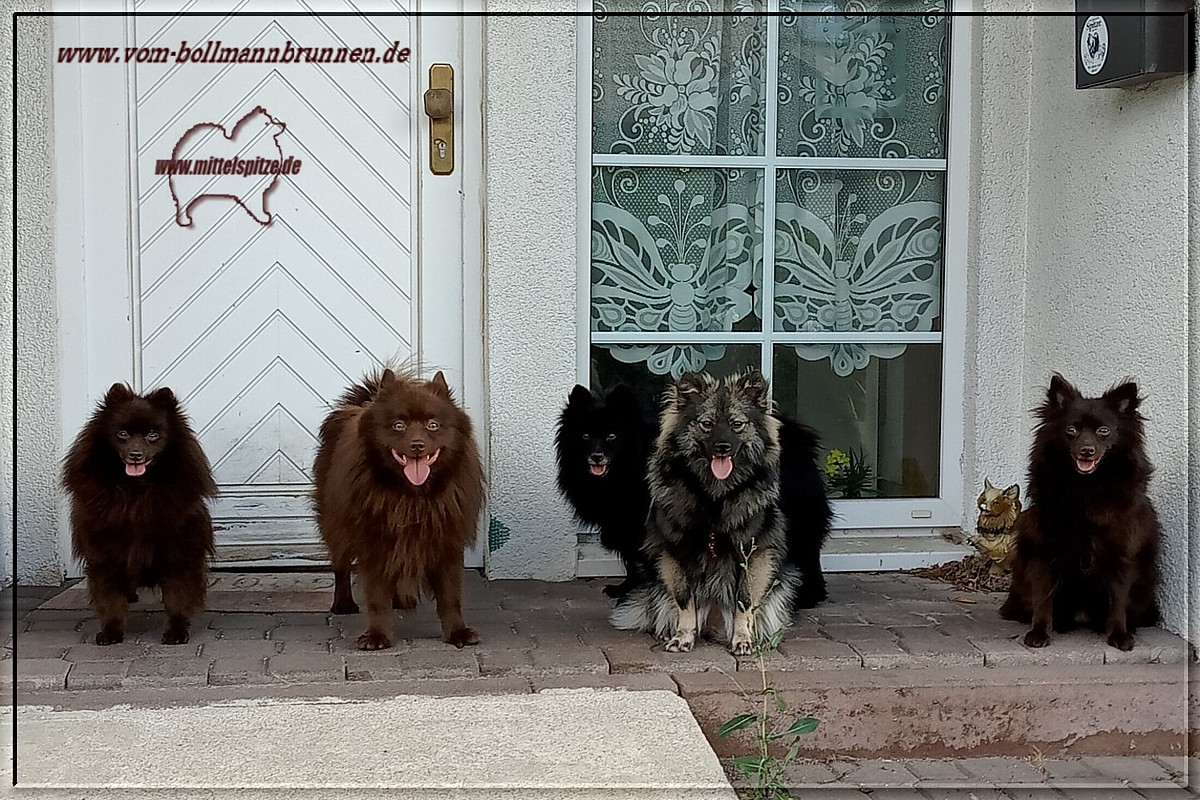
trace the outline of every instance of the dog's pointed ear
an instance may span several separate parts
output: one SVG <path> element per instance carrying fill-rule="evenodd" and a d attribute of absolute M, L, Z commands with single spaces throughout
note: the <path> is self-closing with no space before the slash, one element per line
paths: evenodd
<path fill-rule="evenodd" d="M 1019 500 L 1020 492 L 1019 484 L 1013 484 L 1005 489 L 1003 493 L 1005 498 L 1011 501 L 1015 501 Z"/>
<path fill-rule="evenodd" d="M 591 407 L 594 403 L 594 399 L 590 390 L 582 385 L 577 384 L 571 391 L 569 395 L 567 404 L 568 408 L 573 408 L 582 409 Z"/>
<path fill-rule="evenodd" d="M 1061 409 L 1073 400 L 1080 396 L 1078 390 L 1056 371 L 1052 376 L 1047 395 L 1047 401 L 1052 408 Z"/>
<path fill-rule="evenodd" d="M 1138 395 L 1138 388 L 1135 382 L 1127 381 L 1108 390 L 1102 397 L 1118 414 L 1123 415 L 1135 413 L 1141 403 L 1141 399 Z"/>
<path fill-rule="evenodd" d="M 985 490 L 994 490 L 997 488 L 991 484 L 989 478 L 985 477 Z"/>
<path fill-rule="evenodd" d="M 702 401 L 714 386 L 715 382 L 709 374 L 701 372 L 686 372 L 670 387 L 671 397 L 677 407 L 682 407 Z"/>
<path fill-rule="evenodd" d="M 107 405 L 131 399 L 137 396 L 128 385 L 124 383 L 118 382 L 110 386 L 103 399 L 103 403 Z"/>
<path fill-rule="evenodd" d="M 380 376 L 379 381 L 379 387 L 381 390 L 389 388 L 395 385 L 397 381 L 397 378 L 394 371 L 387 367 Z"/>
<path fill-rule="evenodd" d="M 169 409 L 178 407 L 178 401 L 172 390 L 168 387 L 161 387 L 147 396 L 147 400 L 154 405 Z"/>
<path fill-rule="evenodd" d="M 740 395 L 764 411 L 769 411 L 771 406 L 771 400 L 768 382 L 759 370 L 752 368 L 735 376 L 732 380 L 732 387 Z"/>
<path fill-rule="evenodd" d="M 451 397 L 452 392 L 448 384 L 442 371 L 440 369 L 428 384 L 431 390 L 435 393 L 447 398 Z"/>

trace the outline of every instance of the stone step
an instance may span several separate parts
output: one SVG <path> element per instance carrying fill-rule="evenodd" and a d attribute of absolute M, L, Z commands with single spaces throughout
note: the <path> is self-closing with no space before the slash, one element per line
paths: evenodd
<path fill-rule="evenodd" d="M 1189 687 L 1186 663 L 1122 665 L 1067 665 L 978 669 L 893 669 L 755 673 L 743 670 L 732 674 L 701 673 L 675 675 L 676 683 L 719 756 L 729 757 L 753 751 L 756 739 L 751 729 L 722 738 L 714 734 L 725 721 L 742 714 L 761 714 L 766 701 L 772 729 L 797 717 L 813 717 L 821 721 L 816 731 L 801 738 L 804 757 L 917 758 L 979 756 L 1153 755 L 1186 757 L 1189 728 Z M 787 712 L 778 712 L 762 691 L 766 684 L 787 704 Z"/>

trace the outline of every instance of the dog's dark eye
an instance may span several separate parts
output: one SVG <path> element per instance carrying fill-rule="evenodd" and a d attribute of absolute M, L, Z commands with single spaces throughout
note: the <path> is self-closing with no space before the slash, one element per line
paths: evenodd
<path fill-rule="evenodd" d="M 427 430 L 432 431 L 437 431 L 440 427 L 440 423 L 435 419 L 431 419 L 426 422 L 426 426 Z"/>
<path fill-rule="evenodd" d="M 158 433 L 154 431 L 149 431 L 145 437 L 148 442 L 152 442 L 156 441 L 161 437 Z"/>
<path fill-rule="evenodd" d="M 744 421 L 736 420 L 731 423 L 731 427 L 736 431 L 741 431 L 745 427 L 746 423 Z"/>
<path fill-rule="evenodd" d="M 610 442 L 615 441 L 617 437 L 615 433 L 611 433 L 606 436 L 606 441 Z"/>
<path fill-rule="evenodd" d="M 700 419 L 699 424 L 700 428 L 705 431 L 710 431 L 714 428 L 714 423 L 710 420 L 706 419 Z"/>
<path fill-rule="evenodd" d="M 1073 436 L 1077 435 L 1078 431 L 1076 426 L 1072 425 L 1066 428 L 1066 432 L 1068 436 Z"/>
<path fill-rule="evenodd" d="M 590 440 L 591 438 L 590 434 L 586 433 L 582 434 L 582 439 L 586 441 Z"/>
<path fill-rule="evenodd" d="M 1111 432 L 1108 426 L 1102 426 L 1097 429 L 1098 435 L 1102 437 L 1107 437 Z"/>
<path fill-rule="evenodd" d="M 122 440 L 126 440 L 130 438 L 130 434 L 124 430 L 120 430 L 117 434 L 118 439 Z"/>
<path fill-rule="evenodd" d="M 402 420 L 398 420 L 393 423 L 392 429 L 396 431 L 401 432 L 405 430 L 407 426 L 406 422 Z"/>

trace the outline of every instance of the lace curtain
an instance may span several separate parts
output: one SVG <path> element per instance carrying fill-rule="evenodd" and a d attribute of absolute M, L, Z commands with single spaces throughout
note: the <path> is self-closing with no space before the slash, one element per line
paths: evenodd
<path fill-rule="evenodd" d="M 908 2 L 785 3 L 772 37 L 760 2 L 597 3 L 593 29 L 593 149 L 598 163 L 592 177 L 592 330 L 623 335 L 621 342 L 601 345 L 624 364 L 644 363 L 652 374 L 675 377 L 725 356 L 721 333 L 770 330 L 782 334 L 831 333 L 816 343 L 787 342 L 803 360 L 827 360 L 837 376 L 849 376 L 876 358 L 895 358 L 906 350 L 903 334 L 937 331 L 940 323 L 948 29 L 943 0 Z M 777 168 L 770 186 L 764 161 L 768 110 L 775 115 Z M 772 265 L 764 264 L 764 221 L 767 191 L 774 201 Z M 640 333 L 717 334 L 702 342 L 636 341 Z M 887 342 L 837 341 L 837 334 L 892 332 Z M 762 309 L 763 274 L 774 276 L 772 309 Z M 771 60 L 778 64 L 775 98 L 765 94 Z M 854 168 L 860 159 L 890 159 L 869 169 Z M 821 159 L 812 168 L 800 159 Z"/>

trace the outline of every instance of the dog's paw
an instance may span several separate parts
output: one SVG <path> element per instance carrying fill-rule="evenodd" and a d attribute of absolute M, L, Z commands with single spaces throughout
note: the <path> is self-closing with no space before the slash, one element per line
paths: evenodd
<path fill-rule="evenodd" d="M 398 595 L 393 598 L 393 609 L 406 610 L 411 610 L 417 607 L 418 603 L 418 599 L 415 595 L 408 594 L 404 595 Z"/>
<path fill-rule="evenodd" d="M 602 591 L 607 597 L 618 600 L 624 597 L 628 594 L 628 591 L 624 584 L 611 584 L 605 586 Z"/>
<path fill-rule="evenodd" d="M 455 646 L 460 649 L 466 646 L 470 646 L 477 645 L 480 641 L 477 632 L 473 629 L 469 627 L 464 627 L 451 632 L 444 637 L 444 642 Z"/>
<path fill-rule="evenodd" d="M 1045 631 L 1031 630 L 1024 636 L 1024 643 L 1027 647 L 1034 648 L 1038 648 L 1045 647 L 1050 641 L 1049 635 Z"/>
<path fill-rule="evenodd" d="M 331 613 L 337 615 L 342 615 L 355 614 L 359 613 L 359 606 L 352 599 L 345 601 L 341 601 L 335 600 L 331 607 Z"/>
<path fill-rule="evenodd" d="M 731 642 L 730 650 L 733 655 L 738 656 L 749 656 L 753 654 L 753 647 L 749 639 L 741 639 Z"/>
<path fill-rule="evenodd" d="M 1133 649 L 1135 641 L 1134 635 L 1126 631 L 1115 631 L 1108 635 L 1107 643 L 1111 646 L 1119 650 L 1127 652 Z"/>
<path fill-rule="evenodd" d="M 161 641 L 163 645 L 179 645 L 188 643 L 190 638 L 188 628 L 169 628 L 164 631 Z"/>
<path fill-rule="evenodd" d="M 689 632 L 677 634 L 668 639 L 664 644 L 664 650 L 668 652 L 689 652 L 693 649 L 695 641 L 695 635 Z"/>
<path fill-rule="evenodd" d="M 356 641 L 356 647 L 360 650 L 377 650 L 386 649 L 392 647 L 392 643 L 389 637 L 384 634 L 373 631 L 367 631 L 358 637 Z"/>
<path fill-rule="evenodd" d="M 100 646 L 106 646 L 116 644 L 123 642 L 124 636 L 124 631 L 122 630 L 105 628 L 100 630 L 95 637 L 95 643 Z"/>

